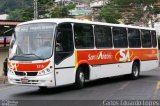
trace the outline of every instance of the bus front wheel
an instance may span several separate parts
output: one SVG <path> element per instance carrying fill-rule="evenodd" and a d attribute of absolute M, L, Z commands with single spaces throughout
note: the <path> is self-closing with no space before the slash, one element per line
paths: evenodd
<path fill-rule="evenodd" d="M 132 68 L 131 78 L 133 79 L 137 79 L 139 77 L 140 71 L 139 64 L 136 62 L 134 62 Z"/>
<path fill-rule="evenodd" d="M 83 68 L 81 66 L 77 71 L 76 78 L 76 80 L 75 84 L 76 88 L 80 89 L 84 87 L 85 80 L 85 76 L 83 70 Z"/>

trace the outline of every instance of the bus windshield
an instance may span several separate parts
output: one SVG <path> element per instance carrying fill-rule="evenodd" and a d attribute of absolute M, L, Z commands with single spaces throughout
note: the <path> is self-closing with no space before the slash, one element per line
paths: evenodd
<path fill-rule="evenodd" d="M 17 60 L 29 60 L 29 61 L 33 60 L 46 59 L 52 56 L 53 42 L 53 35 L 55 31 L 56 24 L 50 23 L 33 23 L 31 24 L 21 25 L 17 27 L 16 26 L 15 32 L 12 37 L 11 43 L 10 46 L 10 51 L 9 55 L 10 59 Z"/>

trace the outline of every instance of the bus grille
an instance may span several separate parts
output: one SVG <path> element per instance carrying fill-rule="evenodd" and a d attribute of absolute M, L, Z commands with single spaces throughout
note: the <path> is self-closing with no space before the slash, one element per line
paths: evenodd
<path fill-rule="evenodd" d="M 38 72 L 15 72 L 16 75 L 21 76 L 36 76 Z"/>

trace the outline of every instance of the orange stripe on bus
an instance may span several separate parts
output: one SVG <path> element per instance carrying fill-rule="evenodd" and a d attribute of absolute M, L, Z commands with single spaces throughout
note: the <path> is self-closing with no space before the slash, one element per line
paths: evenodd
<path fill-rule="evenodd" d="M 49 65 L 50 61 L 46 61 L 48 62 L 34 63 L 18 63 L 8 62 L 8 67 L 10 70 L 17 71 L 22 71 L 35 72 L 40 71 L 47 67 Z"/>

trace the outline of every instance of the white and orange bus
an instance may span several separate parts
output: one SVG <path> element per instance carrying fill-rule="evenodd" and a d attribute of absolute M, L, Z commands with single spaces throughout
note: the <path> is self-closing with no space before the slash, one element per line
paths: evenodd
<path fill-rule="evenodd" d="M 151 70 L 157 67 L 159 63 L 158 56 L 158 50 L 157 43 L 156 32 L 153 28 L 148 28 L 115 24 L 104 23 L 98 22 L 85 21 L 73 19 L 40 19 L 19 24 L 15 29 L 10 46 L 8 65 L 9 70 L 8 73 L 8 77 L 9 83 L 13 84 L 24 85 L 37 86 L 41 88 L 52 87 L 64 85 L 69 84 L 75 84 L 79 88 L 83 88 L 85 80 L 93 80 L 101 78 L 108 77 L 123 75 L 129 74 L 131 78 L 136 79 L 139 77 L 140 72 Z"/>

